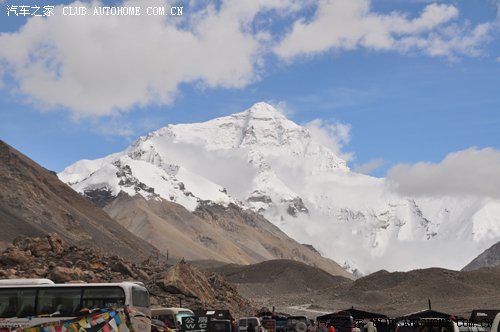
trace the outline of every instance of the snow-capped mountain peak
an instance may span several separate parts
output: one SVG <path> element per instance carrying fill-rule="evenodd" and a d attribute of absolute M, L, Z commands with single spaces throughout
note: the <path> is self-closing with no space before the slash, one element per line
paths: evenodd
<path fill-rule="evenodd" d="M 213 150 L 246 149 L 252 151 L 252 154 L 280 157 L 289 157 L 300 160 L 311 158 L 316 158 L 318 162 L 318 169 L 348 170 L 346 162 L 337 156 L 331 151 L 314 140 L 308 130 L 288 119 L 274 107 L 261 101 L 243 112 L 224 117 L 217 118 L 203 123 L 169 125 L 149 135 L 163 137 L 171 139 L 176 143 L 201 145 L 204 149 Z M 250 159 L 257 161 L 259 158 L 254 156 Z"/>
<path fill-rule="evenodd" d="M 259 212 L 299 242 L 312 244 L 328 257 L 364 273 L 382 268 L 389 270 L 402 270 L 419 267 L 438 266 L 459 269 L 500 238 L 500 228 L 492 227 L 496 222 L 488 211 L 488 203 L 480 199 L 437 198 L 420 198 L 402 197 L 391 190 L 384 180 L 352 172 L 341 158 L 314 139 L 308 129 L 293 122 L 271 105 L 260 102 L 242 112 L 200 123 L 169 125 L 140 138 L 124 151 L 94 161 L 82 160 L 65 169 L 58 177 L 84 195 L 102 197 L 102 205 L 122 191 L 132 195 L 138 194 L 148 199 L 163 199 L 177 202 L 192 211 L 202 202 L 208 201 L 224 205 L 231 203 Z M 478 237 L 477 234 L 488 234 L 488 237 Z"/>
<path fill-rule="evenodd" d="M 161 136 L 167 138 L 171 138 L 176 142 L 180 142 L 194 144 L 201 144 L 210 149 L 227 149 L 251 146 L 258 146 L 262 147 L 269 146 L 281 147 L 284 145 L 294 146 L 294 140 L 299 140 L 310 139 L 310 135 L 308 131 L 289 120 L 280 112 L 272 106 L 263 102 L 254 104 L 250 109 L 229 116 L 217 118 L 203 123 L 169 125 L 154 132 L 148 136 Z"/>
<path fill-rule="evenodd" d="M 239 114 L 245 114 L 249 119 L 266 120 L 266 121 L 270 119 L 277 120 L 288 120 L 283 113 L 279 111 L 271 105 L 265 102 L 259 102 L 252 105 L 249 109 Z"/>

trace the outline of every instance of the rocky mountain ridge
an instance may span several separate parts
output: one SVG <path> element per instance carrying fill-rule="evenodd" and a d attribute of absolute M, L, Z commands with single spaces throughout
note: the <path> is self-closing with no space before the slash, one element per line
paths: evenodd
<path fill-rule="evenodd" d="M 47 236 L 35 238 L 19 237 L 0 254 L 0 278 L 48 278 L 57 283 L 63 283 L 76 280 L 87 282 L 104 282 L 139 281 L 144 283 L 150 292 L 152 305 L 177 306 L 181 300 L 185 307 L 196 309 L 209 308 L 228 309 L 237 316 L 254 314 L 257 309 L 253 303 L 240 296 L 234 286 L 230 284 L 220 275 L 215 273 L 203 272 L 187 263 L 177 263 L 166 261 L 164 256 L 152 256 L 141 262 L 131 262 L 120 257 L 105 254 L 96 249 L 65 244 L 57 234 L 51 234 Z"/>
<path fill-rule="evenodd" d="M 102 211 L 58 179 L 54 173 L 47 170 L 4 142 L 0 141 L 0 208 L 0 223 L 2 227 L 0 234 L 0 241 L 11 242 L 18 236 L 42 236 L 52 233 L 57 233 L 67 243 L 89 247 L 96 247 L 108 253 L 139 260 L 144 259 L 158 250 L 152 246 L 128 231 Z"/>

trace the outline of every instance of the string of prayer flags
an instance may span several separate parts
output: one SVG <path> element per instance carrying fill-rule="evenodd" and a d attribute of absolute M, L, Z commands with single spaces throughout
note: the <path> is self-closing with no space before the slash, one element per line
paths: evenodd
<path fill-rule="evenodd" d="M 124 309 L 114 310 L 105 308 L 96 310 L 88 311 L 87 315 L 63 321 L 58 321 L 48 322 L 18 330 L 20 332 L 128 332 L 126 331 L 134 332 L 133 331 L 128 314 Z M 121 327 L 127 327 L 124 329 Z"/>

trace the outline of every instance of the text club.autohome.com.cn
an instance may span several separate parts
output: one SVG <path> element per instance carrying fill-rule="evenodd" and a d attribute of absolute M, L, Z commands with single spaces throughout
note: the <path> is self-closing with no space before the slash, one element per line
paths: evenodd
<path fill-rule="evenodd" d="M 6 15 L 16 17 L 45 16 L 45 17 L 58 15 L 71 16 L 182 16 L 184 8 L 183 6 L 103 6 L 84 6 L 68 5 L 64 6 L 58 5 L 15 4 L 6 4 Z"/>

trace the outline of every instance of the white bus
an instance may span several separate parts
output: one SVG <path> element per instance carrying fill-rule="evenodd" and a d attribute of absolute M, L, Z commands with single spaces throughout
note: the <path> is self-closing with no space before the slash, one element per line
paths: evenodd
<path fill-rule="evenodd" d="M 111 283 L 80 283 L 56 284 L 48 279 L 11 279 L 9 280 L 0 280 L 0 332 L 9 332 L 21 329 L 51 326 L 56 331 L 62 330 L 56 326 L 63 326 L 68 332 L 75 331 L 87 330 L 125 332 L 149 332 L 151 327 L 151 314 L 149 298 L 149 293 L 142 283 L 129 282 Z"/>

